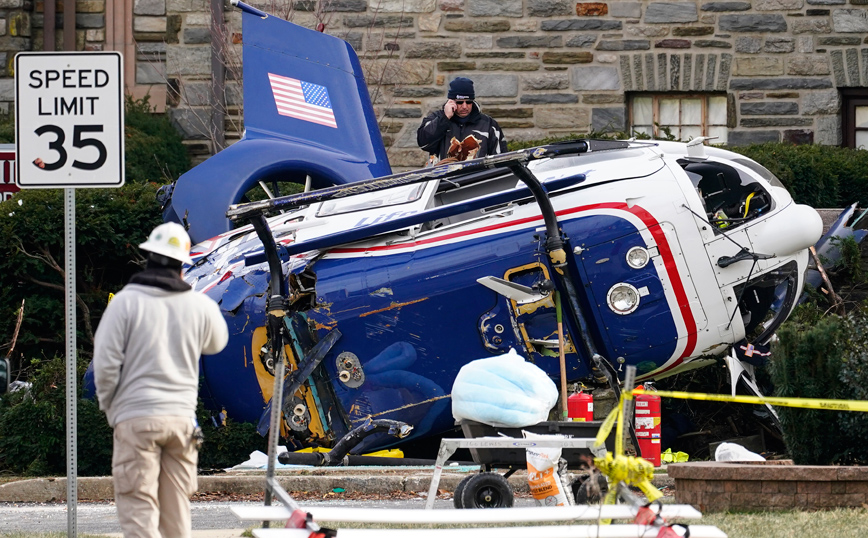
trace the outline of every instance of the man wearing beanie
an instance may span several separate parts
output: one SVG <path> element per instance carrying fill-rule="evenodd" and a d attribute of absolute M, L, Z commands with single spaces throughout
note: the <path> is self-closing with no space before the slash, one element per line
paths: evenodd
<path fill-rule="evenodd" d="M 482 113 L 476 100 L 473 81 L 464 77 L 457 77 L 450 83 L 446 102 L 442 110 L 438 110 L 425 117 L 417 131 L 417 142 L 421 149 L 427 151 L 431 157 L 429 162 L 434 163 L 450 157 L 460 161 L 507 152 L 507 145 L 500 127 L 494 119 Z"/>

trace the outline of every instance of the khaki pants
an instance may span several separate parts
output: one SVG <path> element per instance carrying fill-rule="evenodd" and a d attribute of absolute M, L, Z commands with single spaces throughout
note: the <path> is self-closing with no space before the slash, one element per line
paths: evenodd
<path fill-rule="evenodd" d="M 114 444 L 112 470 L 115 500 L 121 527 L 125 538 L 189 538 L 191 534 L 190 496 L 197 490 L 197 465 L 198 453 L 193 436 L 195 427 L 191 418 L 171 416 L 157 416 L 131 419 L 116 424 L 114 431 Z"/>

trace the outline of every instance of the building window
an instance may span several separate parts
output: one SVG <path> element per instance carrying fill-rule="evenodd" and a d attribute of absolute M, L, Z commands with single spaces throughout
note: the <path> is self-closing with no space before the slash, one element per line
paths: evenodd
<path fill-rule="evenodd" d="M 842 89 L 841 93 L 842 97 L 842 124 L 843 146 L 858 149 L 868 149 L 868 89 Z"/>
<path fill-rule="evenodd" d="M 686 141 L 701 136 L 718 137 L 711 143 L 724 145 L 727 141 L 727 98 L 725 94 L 652 94 L 643 93 L 631 95 L 630 101 L 630 118 L 631 132 L 646 134 L 655 138 L 667 138 L 666 129 L 678 140 Z"/>

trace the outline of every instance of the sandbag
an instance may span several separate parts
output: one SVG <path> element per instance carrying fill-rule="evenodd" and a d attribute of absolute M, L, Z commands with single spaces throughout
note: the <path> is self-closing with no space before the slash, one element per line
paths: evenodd
<path fill-rule="evenodd" d="M 459 370 L 452 388 L 452 412 L 456 420 L 466 419 L 498 427 L 524 427 L 547 420 L 550 411 L 558 399 L 557 387 L 544 371 L 535 365 L 526 361 L 512 349 L 508 353 L 500 356 L 476 360 L 465 365 Z"/>
<path fill-rule="evenodd" d="M 574 505 L 573 493 L 565 486 L 570 483 L 566 475 L 567 462 L 561 457 L 562 447 L 527 447 L 526 451 L 528 486 L 537 506 L 570 506 Z M 523 431 L 525 439 L 566 439 L 571 436 L 560 434 L 544 435 Z"/>

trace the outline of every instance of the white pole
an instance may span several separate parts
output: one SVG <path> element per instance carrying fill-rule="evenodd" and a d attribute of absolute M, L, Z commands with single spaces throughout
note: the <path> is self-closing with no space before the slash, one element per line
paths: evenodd
<path fill-rule="evenodd" d="M 77 392 L 76 322 L 75 251 L 75 188 L 65 188 L 65 248 L 66 286 L 65 309 L 66 331 L 66 398 L 67 438 L 67 488 L 68 538 L 77 537 L 77 520 L 76 516 L 77 496 L 77 422 L 76 418 Z"/>

